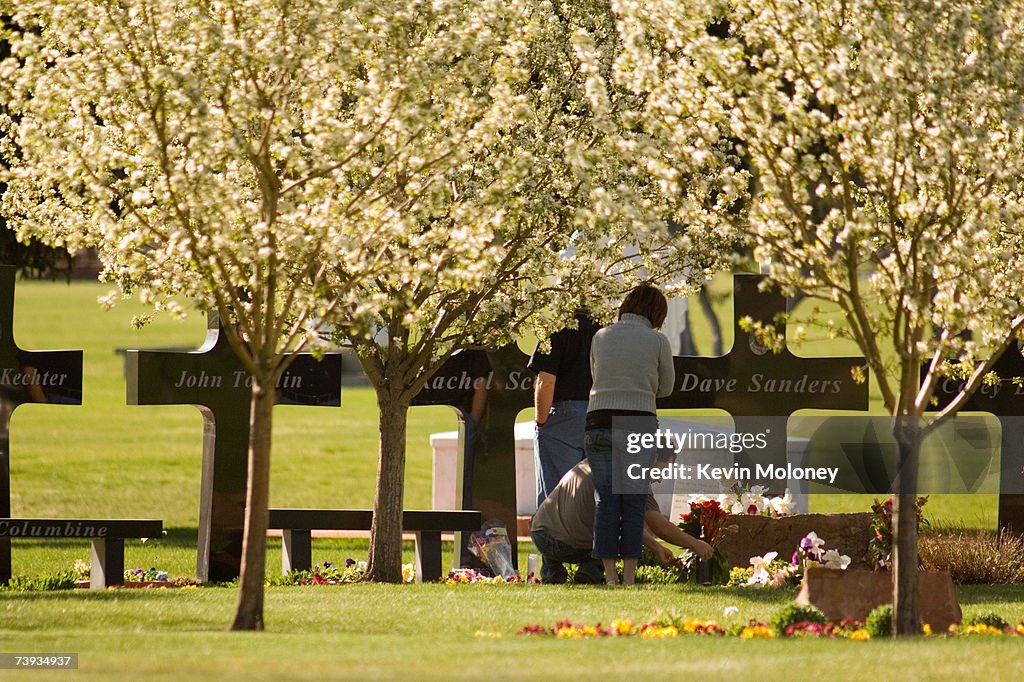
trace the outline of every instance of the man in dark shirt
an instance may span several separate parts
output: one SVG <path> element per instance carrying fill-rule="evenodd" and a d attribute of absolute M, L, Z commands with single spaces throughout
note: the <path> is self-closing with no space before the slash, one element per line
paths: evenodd
<path fill-rule="evenodd" d="M 537 506 L 554 490 L 564 474 L 584 458 L 583 441 L 589 395 L 592 384 L 590 365 L 590 353 L 593 337 L 600 328 L 582 309 L 576 313 L 577 329 L 566 328 L 551 335 L 549 353 L 533 352 L 527 367 L 538 375 L 535 384 L 536 427 L 534 440 L 537 478 Z"/>

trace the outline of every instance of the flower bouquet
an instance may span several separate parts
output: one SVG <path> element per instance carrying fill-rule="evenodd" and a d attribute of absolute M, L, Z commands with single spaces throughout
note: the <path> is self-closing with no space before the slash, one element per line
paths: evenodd
<path fill-rule="evenodd" d="M 686 533 L 711 545 L 713 552 L 712 557 L 706 561 L 701 561 L 692 551 L 680 558 L 683 580 L 703 584 L 726 584 L 729 580 L 730 566 L 718 546 L 727 529 L 726 524 L 730 513 L 723 509 L 718 500 L 695 500 L 690 502 L 690 511 L 682 516 L 678 527 Z"/>
<path fill-rule="evenodd" d="M 891 497 L 883 502 L 876 499 L 871 507 L 872 516 L 871 525 L 872 537 L 869 544 L 869 550 L 874 560 L 875 571 L 891 571 L 892 540 L 893 536 L 892 523 L 893 498 Z M 923 524 L 927 525 L 927 521 L 923 517 L 923 506 L 928 500 L 927 496 L 918 496 L 916 503 L 917 522 L 919 526 Z"/>
<path fill-rule="evenodd" d="M 495 575 L 506 579 L 518 574 L 514 568 L 511 553 L 511 547 L 505 526 L 497 518 L 484 523 L 483 530 L 471 533 L 469 550 L 486 565 Z"/>

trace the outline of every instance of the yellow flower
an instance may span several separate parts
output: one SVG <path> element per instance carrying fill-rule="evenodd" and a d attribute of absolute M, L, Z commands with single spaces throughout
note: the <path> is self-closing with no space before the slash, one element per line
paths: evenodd
<path fill-rule="evenodd" d="M 634 625 L 631 619 L 616 619 L 611 623 L 612 630 L 618 635 L 624 636 L 631 635 L 634 629 Z"/>
<path fill-rule="evenodd" d="M 870 639 L 870 636 L 866 629 L 861 628 L 854 631 L 849 635 L 849 639 L 856 640 L 865 641 Z M 927 634 L 931 634 L 929 631 Z"/>
<path fill-rule="evenodd" d="M 579 630 L 574 626 L 566 626 L 558 629 L 556 633 L 556 637 L 576 638 L 580 638 L 581 634 Z"/>
<path fill-rule="evenodd" d="M 598 632 L 596 627 L 591 625 L 582 627 L 582 632 L 583 636 L 592 637 L 597 636 Z"/>
<path fill-rule="evenodd" d="M 759 626 L 748 626 L 744 627 L 739 636 L 744 639 L 761 638 L 774 638 L 775 634 L 769 627 L 757 625 Z"/>
<path fill-rule="evenodd" d="M 496 631 L 492 631 L 476 630 L 474 633 L 474 637 L 481 638 L 492 638 L 497 639 L 502 637 L 501 633 Z"/>
<path fill-rule="evenodd" d="M 1002 630 L 983 623 L 976 623 L 978 624 L 970 625 L 962 629 L 961 634 L 966 635 L 1000 635 L 1004 634 Z"/>
<path fill-rule="evenodd" d="M 667 626 L 665 627 L 651 627 L 644 630 L 640 633 L 642 638 L 673 638 L 678 636 L 678 629 L 673 626 Z"/>
<path fill-rule="evenodd" d="M 926 623 L 922 626 L 922 631 L 925 636 L 929 636 L 933 635 L 933 632 L 931 627 L 930 624 Z"/>

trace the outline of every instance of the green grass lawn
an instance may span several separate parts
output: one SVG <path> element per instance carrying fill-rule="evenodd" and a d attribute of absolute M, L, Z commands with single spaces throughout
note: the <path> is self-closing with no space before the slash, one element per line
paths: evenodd
<path fill-rule="evenodd" d="M 859 642 L 839 640 L 751 641 L 727 638 L 559 640 L 515 636 L 515 631 L 528 624 L 552 625 L 563 618 L 589 624 L 625 617 L 644 622 L 660 609 L 729 624 L 770 617 L 793 593 L 670 586 L 613 589 L 546 586 L 427 585 L 409 586 L 355 585 L 334 587 L 270 588 L 267 593 L 267 632 L 231 633 L 223 631 L 233 612 L 234 590 L 214 588 L 185 591 L 124 590 L 103 592 L 0 594 L 0 651 L 79 653 L 80 667 L 74 679 L 215 679 L 219 680 L 340 679 L 564 679 L 572 675 L 664 678 L 681 674 L 713 679 L 785 679 L 826 676 L 844 680 L 911 679 L 1016 679 L 1023 642 L 1004 638 Z M 1024 618 L 1024 589 L 977 588 L 960 590 L 966 614 L 990 610 L 995 600 L 1006 617 Z M 721 613 L 727 605 L 739 608 L 739 615 L 726 618 Z M 476 630 L 499 633 L 501 638 L 475 638 Z M 62 671 L 32 679 L 69 675 Z"/>
<path fill-rule="evenodd" d="M 739 606 L 741 619 L 766 618 L 793 594 L 656 586 L 619 590 L 532 586 L 362 586 L 270 588 L 267 594 L 267 633 L 227 634 L 237 592 L 227 588 L 163 591 L 0 593 L 0 652 L 80 652 L 79 677 L 98 679 L 276 679 L 398 678 L 546 678 L 583 672 L 618 676 L 685 674 L 777 678 L 798 675 L 837 675 L 844 679 L 875 679 L 891 663 L 921 679 L 974 675 L 1010 679 L 1020 658 L 1018 642 L 985 640 L 857 643 L 841 641 L 759 642 L 686 638 L 666 641 L 563 641 L 516 638 L 515 630 L 529 623 L 552 624 L 559 619 L 607 623 L 618 616 L 644 620 L 660 609 L 696 617 L 721 619 L 725 606 Z M 191 406 L 126 406 L 123 360 L 115 348 L 200 345 L 206 331 L 199 314 L 182 323 L 165 319 L 135 331 L 128 321 L 144 309 L 130 302 L 104 313 L 94 301 L 109 288 L 95 283 L 18 283 L 14 338 L 25 349 L 79 348 L 85 351 L 85 395 L 82 407 L 33 405 L 19 407 L 11 423 L 12 503 L 14 516 L 132 517 L 164 519 L 165 538 L 126 543 L 126 566 L 159 567 L 174 576 L 193 576 L 201 455 L 202 418 Z M 282 407 L 275 412 L 271 504 L 298 507 L 367 507 L 372 501 L 376 460 L 376 412 L 371 389 L 345 386 L 341 409 Z M 455 429 L 457 419 L 447 407 L 413 409 L 410 420 L 406 507 L 430 507 L 430 433 Z M 64 570 L 90 554 L 87 542 L 14 541 L 14 574 L 33 576 Z M 951 496 L 933 499 L 927 509 L 932 519 L 994 527 L 995 498 Z M 965 613 L 996 610 L 1012 620 L 1024 620 L 1024 588 L 961 588 Z M 316 540 L 314 561 L 366 558 L 366 540 Z M 871 498 L 820 496 L 811 503 L 816 511 L 866 510 Z M 279 571 L 280 542 L 269 541 L 268 572 Z M 730 335 L 731 301 L 722 298 L 723 324 Z M 477 629 L 501 633 L 501 639 L 474 638 Z M 700 333 L 699 311 L 693 321 Z"/>

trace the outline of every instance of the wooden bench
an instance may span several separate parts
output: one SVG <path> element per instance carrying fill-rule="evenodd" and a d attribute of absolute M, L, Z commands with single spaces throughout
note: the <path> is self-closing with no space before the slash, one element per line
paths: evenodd
<path fill-rule="evenodd" d="M 312 565 L 311 548 L 311 530 L 371 530 L 373 510 L 277 509 L 270 509 L 268 528 L 282 530 L 282 573 L 286 574 L 293 570 L 310 570 Z M 415 532 L 416 558 L 416 578 L 418 582 L 431 582 L 442 578 L 441 532 L 475 531 L 481 528 L 481 512 L 475 511 L 405 510 L 403 514 L 403 532 Z"/>
<path fill-rule="evenodd" d="M 119 519 L 115 520 L 49 519 L 32 519 L 0 518 L 0 538 L 6 538 L 4 552 L 8 551 L 10 539 L 52 540 L 87 539 L 92 542 L 90 588 L 101 589 L 124 582 L 124 538 L 161 538 L 162 530 L 162 520 Z M 0 575 L 0 581 L 5 583 L 12 577 Z M 9 554 L 3 564 L 10 566 Z"/>

